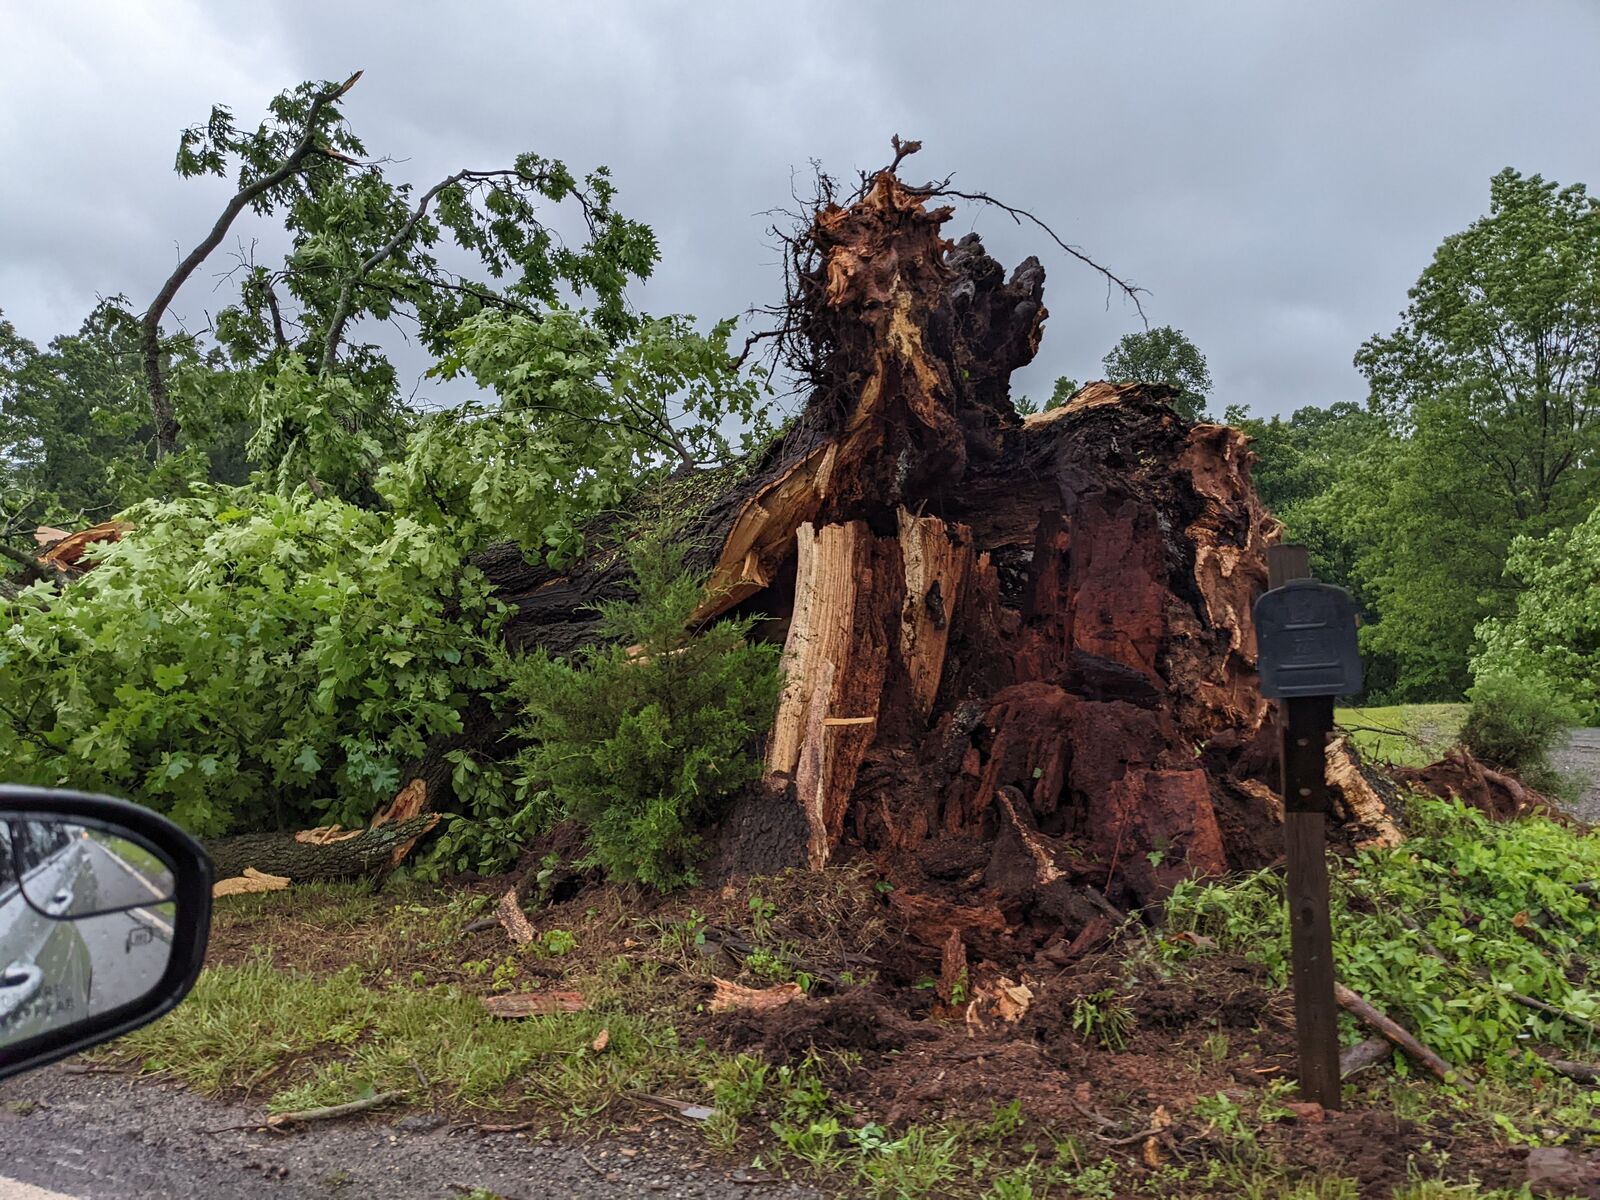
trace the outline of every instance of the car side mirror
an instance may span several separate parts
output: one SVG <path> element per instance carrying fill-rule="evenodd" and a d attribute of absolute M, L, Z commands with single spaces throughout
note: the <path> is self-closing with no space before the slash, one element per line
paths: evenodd
<path fill-rule="evenodd" d="M 0 785 L 0 1080 L 131 1032 L 172 1009 L 191 990 L 203 960 L 211 916 L 212 866 L 200 844 L 167 819 L 141 806 L 109 797 L 62 790 Z"/>

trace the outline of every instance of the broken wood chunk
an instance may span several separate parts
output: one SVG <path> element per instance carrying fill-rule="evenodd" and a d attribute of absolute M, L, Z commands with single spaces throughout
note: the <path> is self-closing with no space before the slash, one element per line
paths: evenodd
<path fill-rule="evenodd" d="M 285 890 L 290 886 L 290 878 L 268 874 L 258 871 L 252 867 L 246 867 L 240 875 L 216 881 L 213 886 L 213 898 L 235 895 L 267 892 Z"/>
<path fill-rule="evenodd" d="M 514 944 L 521 945 L 534 941 L 535 934 L 531 924 L 521 908 L 515 888 L 507 890 L 498 903 L 496 910 L 496 918 Z"/>
<path fill-rule="evenodd" d="M 492 1016 L 510 1019 L 584 1011 L 588 1007 L 585 998 L 580 992 L 553 990 L 549 991 L 515 993 L 484 996 L 480 998 L 483 1007 Z"/>
<path fill-rule="evenodd" d="M 740 985 L 717 977 L 713 980 L 715 992 L 707 1008 L 714 1013 L 742 1010 L 762 1011 L 777 1008 L 802 998 L 804 994 L 798 983 L 790 982 L 767 988 L 753 988 Z"/>

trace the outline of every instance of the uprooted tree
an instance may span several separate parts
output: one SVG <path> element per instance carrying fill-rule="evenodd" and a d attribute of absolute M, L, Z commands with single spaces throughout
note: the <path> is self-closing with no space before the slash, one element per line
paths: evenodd
<path fill-rule="evenodd" d="M 1022 420 L 1009 401 L 1009 377 L 1037 353 L 1046 317 L 1043 267 L 1030 257 L 1008 277 L 975 235 L 948 242 L 938 186 L 909 187 L 890 169 L 869 178 L 849 203 L 825 203 L 794 242 L 786 328 L 813 389 L 802 412 L 769 448 L 734 471 L 679 475 L 665 504 L 711 576 L 697 618 L 759 614 L 758 635 L 783 640 L 786 683 L 766 752 L 766 778 L 739 801 L 721 833 L 722 864 L 731 871 L 821 866 L 859 852 L 874 855 L 898 885 L 892 897 L 921 941 L 937 947 L 957 938 L 982 953 L 1019 938 L 1068 939 L 1092 926 L 1098 913 L 1159 898 L 1181 877 L 1265 862 L 1276 853 L 1268 707 L 1257 691 L 1250 605 L 1265 585 L 1264 548 L 1278 530 L 1251 488 L 1247 441 L 1230 427 L 1180 420 L 1162 386 L 1090 384 L 1060 408 Z M 629 592 L 626 568 L 603 530 L 591 555 L 564 569 L 530 565 L 509 545 L 479 559 L 513 614 L 504 629 L 509 644 L 566 653 L 594 638 L 594 602 Z M 1381 823 L 1381 808 L 1354 771 L 1345 815 Z M 467 737 L 496 736 L 487 719 Z"/>

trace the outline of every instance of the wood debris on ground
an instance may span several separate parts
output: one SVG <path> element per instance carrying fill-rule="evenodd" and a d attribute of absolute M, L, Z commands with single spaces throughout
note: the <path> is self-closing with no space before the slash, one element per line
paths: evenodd
<path fill-rule="evenodd" d="M 580 992 L 565 990 L 550 990 L 546 991 L 500 994 L 480 997 L 483 1008 L 492 1016 L 513 1019 L 584 1011 L 587 1007 L 586 999 Z"/>
<path fill-rule="evenodd" d="M 213 898 L 244 894 L 249 894 L 285 890 L 291 885 L 288 877 L 268 874 L 247 866 L 240 875 L 216 881 L 213 887 Z"/>
<path fill-rule="evenodd" d="M 766 988 L 754 988 L 736 984 L 717 977 L 713 982 L 715 991 L 708 1007 L 714 1013 L 741 1010 L 765 1010 L 782 1006 L 802 998 L 805 994 L 798 983 L 790 982 Z"/>
<path fill-rule="evenodd" d="M 507 890 L 500 899 L 495 912 L 496 918 L 513 944 L 524 945 L 534 941 L 535 934 L 530 922 L 521 909 L 515 888 Z"/>

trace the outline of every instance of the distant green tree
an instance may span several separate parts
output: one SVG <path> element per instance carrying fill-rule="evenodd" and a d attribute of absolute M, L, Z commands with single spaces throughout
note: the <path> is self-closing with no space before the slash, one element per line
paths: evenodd
<path fill-rule="evenodd" d="M 1360 404 L 1342 402 L 1326 407 L 1302 407 L 1288 416 L 1252 417 L 1241 407 L 1229 406 L 1226 420 L 1250 436 L 1255 459 L 1253 481 L 1264 503 L 1284 523 L 1287 539 L 1307 546 L 1316 576 L 1352 592 L 1363 611 L 1363 636 L 1369 638 L 1382 616 L 1362 572 L 1364 552 L 1375 538 L 1376 501 L 1385 496 L 1399 442 L 1393 437 L 1388 419 Z M 1367 646 L 1365 674 L 1369 693 L 1387 693 L 1396 685 L 1399 670 L 1392 656 Z"/>
<path fill-rule="evenodd" d="M 1385 477 L 1371 482 L 1362 573 L 1383 620 L 1368 633 L 1372 648 L 1393 655 L 1399 665 L 1398 699 L 1455 698 L 1466 688 L 1475 629 L 1483 619 L 1511 612 L 1519 586 L 1503 572 L 1509 545 L 1519 536 L 1542 537 L 1585 517 L 1600 484 L 1600 210 L 1581 185 L 1564 187 L 1507 169 L 1491 180 L 1489 214 L 1445 240 L 1413 289 L 1397 330 L 1364 343 L 1355 361 L 1371 382 L 1373 406 L 1389 420 L 1400 443 Z"/>
<path fill-rule="evenodd" d="M 1019 414 L 1025 416 L 1044 411 L 1051 411 L 1060 407 L 1078 391 L 1080 386 L 1078 382 L 1062 375 L 1056 379 L 1053 385 L 1051 396 L 1041 409 L 1039 403 L 1026 394 L 1019 396 L 1014 402 L 1014 406 Z"/>
<path fill-rule="evenodd" d="M 116 298 L 99 304 L 76 333 L 58 336 L 42 351 L 19 336 L 8 322 L 0 322 L 0 456 L 7 492 L 34 500 L 33 515 L 42 520 L 69 522 L 104 519 L 139 496 L 152 462 L 149 451 L 150 423 L 140 378 L 136 322 Z"/>
<path fill-rule="evenodd" d="M 1568 530 L 1558 530 L 1541 539 L 1519 538 L 1511 544 L 1506 572 L 1522 586 L 1511 614 L 1487 619 L 1477 630 L 1483 646 L 1472 662 L 1474 677 L 1481 682 L 1501 675 L 1536 681 L 1574 704 L 1587 724 L 1600 724 L 1600 509 L 1598 505 L 1584 521 Z"/>
<path fill-rule="evenodd" d="M 1127 334 L 1104 356 L 1103 365 L 1107 378 L 1115 382 L 1134 381 L 1169 384 L 1180 391 L 1173 407 L 1186 419 L 1197 420 L 1202 415 L 1213 385 L 1205 358 L 1194 344 L 1180 331 L 1168 325 L 1149 330 Z"/>
<path fill-rule="evenodd" d="M 1045 405 L 1045 410 L 1050 411 L 1062 406 L 1079 390 L 1081 385 L 1078 381 L 1065 376 L 1060 376 L 1054 382 L 1051 396 Z"/>

